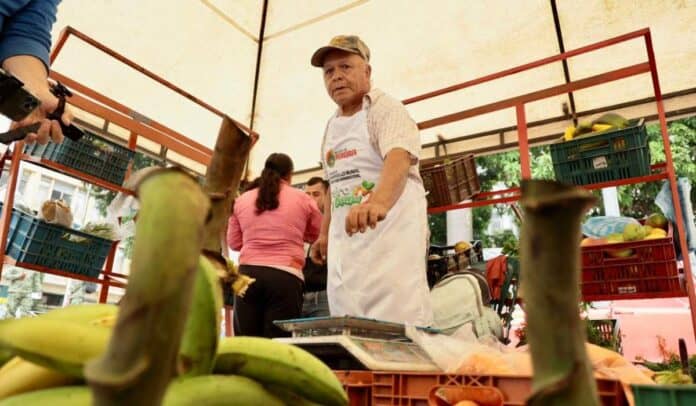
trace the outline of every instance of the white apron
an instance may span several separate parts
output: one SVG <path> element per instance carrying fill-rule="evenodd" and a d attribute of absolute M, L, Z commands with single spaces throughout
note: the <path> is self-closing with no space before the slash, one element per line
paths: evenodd
<path fill-rule="evenodd" d="M 383 160 L 370 143 L 367 127 L 366 109 L 350 117 L 339 116 L 332 119 L 328 127 L 323 155 L 326 170 L 332 193 L 331 222 L 329 233 L 327 291 L 331 316 L 349 315 L 429 327 L 433 321 L 426 275 L 426 258 L 428 228 L 425 193 L 421 184 L 409 178 L 402 195 L 383 221 L 373 230 L 368 227 L 364 234 L 358 233 L 350 237 L 345 230 L 345 218 L 351 207 L 364 201 L 375 188 L 383 166 Z"/>

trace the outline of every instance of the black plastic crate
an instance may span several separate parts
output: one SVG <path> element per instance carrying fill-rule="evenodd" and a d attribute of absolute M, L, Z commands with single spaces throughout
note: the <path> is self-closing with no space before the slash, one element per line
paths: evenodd
<path fill-rule="evenodd" d="M 50 142 L 45 145 L 34 144 L 26 146 L 25 153 L 34 156 L 49 160 L 74 169 L 83 173 L 91 175 L 117 185 L 122 185 L 128 166 L 134 155 L 134 151 L 92 133 L 86 132 L 84 136 L 77 142 L 66 137 L 60 145 Z"/>
<path fill-rule="evenodd" d="M 633 120 L 629 127 L 579 139 L 552 144 L 550 148 L 556 180 L 576 185 L 586 185 L 648 175 L 650 171 L 650 153 L 647 140 L 647 133 L 642 121 Z"/>
<path fill-rule="evenodd" d="M 79 231 L 53 224 L 47 223 L 33 216 L 13 208 L 10 226 L 6 254 L 18 261 L 96 278 L 100 273 L 111 248 L 112 241 Z"/>

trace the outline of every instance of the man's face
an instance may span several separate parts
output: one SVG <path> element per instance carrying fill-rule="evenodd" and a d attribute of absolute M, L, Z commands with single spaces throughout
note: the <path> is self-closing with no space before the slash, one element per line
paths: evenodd
<path fill-rule="evenodd" d="M 319 209 L 323 214 L 324 208 L 324 201 L 325 191 L 324 187 L 322 183 L 317 183 L 313 185 L 307 185 L 305 188 L 305 193 L 311 197 L 317 204 Z"/>
<path fill-rule="evenodd" d="M 353 104 L 362 103 L 362 98 L 370 89 L 370 77 L 371 69 L 365 60 L 356 54 L 336 50 L 330 52 L 325 56 L 323 66 L 323 75 L 325 86 L 330 97 L 341 107 Z"/>

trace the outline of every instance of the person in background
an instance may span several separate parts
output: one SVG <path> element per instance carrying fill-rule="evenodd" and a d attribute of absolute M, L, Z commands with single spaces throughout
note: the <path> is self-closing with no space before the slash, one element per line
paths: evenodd
<path fill-rule="evenodd" d="M 327 276 L 327 268 L 326 264 L 316 264 L 307 257 L 303 271 L 305 284 L 305 290 L 302 311 L 302 318 L 317 317 L 326 317 L 330 315 L 326 290 Z M 307 182 L 305 189 L 305 193 L 311 197 L 316 202 L 320 212 L 324 213 L 324 200 L 329 187 L 328 182 L 320 177 L 312 177 Z"/>
<path fill-rule="evenodd" d="M 43 311 L 43 305 L 42 301 L 43 297 L 43 291 L 44 273 L 40 272 L 34 272 L 33 278 L 31 298 L 32 298 L 32 308 L 31 310 L 35 313 Z"/>
<path fill-rule="evenodd" d="M 28 270 L 10 265 L 3 273 L 3 277 L 9 282 L 7 304 L 7 317 L 11 318 L 27 316 L 35 309 L 34 298 L 38 285 L 38 291 L 41 292 L 41 284 L 42 278 L 39 272 Z"/>
<path fill-rule="evenodd" d="M 315 202 L 302 191 L 290 186 L 293 164 L 291 158 L 285 154 L 275 153 L 268 157 L 260 177 L 250 184 L 252 188 L 236 198 L 228 226 L 227 243 L 232 250 L 240 251 L 239 268 L 241 273 L 255 279 L 243 297 L 235 296 L 233 320 L 235 335 L 272 337 L 285 337 L 291 335 L 273 324 L 274 320 L 299 318 L 302 310 L 303 278 L 302 270 L 305 262 L 304 243 L 315 241 L 319 233 L 321 214 Z"/>
<path fill-rule="evenodd" d="M 87 282 L 81 280 L 75 279 L 71 279 L 68 283 L 66 287 L 66 292 L 64 296 L 63 302 L 63 306 L 67 306 L 72 305 L 81 304 L 85 302 L 85 298 Z"/>
<path fill-rule="evenodd" d="M 64 294 L 63 307 L 71 305 L 82 304 L 86 302 L 85 298 L 87 294 L 91 294 L 95 292 L 97 287 L 96 283 L 75 279 L 71 279 L 66 287 L 66 293 Z"/>
<path fill-rule="evenodd" d="M 328 45 L 317 49 L 311 59 L 311 65 L 320 68 L 327 93 L 337 106 L 336 112 L 329 118 L 321 148 L 323 167 L 330 185 L 320 237 L 312 248 L 312 259 L 319 262 L 328 261 L 327 293 L 331 315 L 366 317 L 386 321 L 428 326 L 433 317 L 426 274 L 428 235 L 426 197 L 418 166 L 421 144 L 419 130 L 402 103 L 371 85 L 370 51 L 365 43 L 356 35 L 342 35 L 333 38 Z"/>
<path fill-rule="evenodd" d="M 23 82 L 26 89 L 41 101 L 41 105 L 25 119 L 19 122 L 13 123 L 12 128 L 21 127 L 40 122 L 41 126 L 36 133 L 30 133 L 25 140 L 29 143 L 37 141 L 41 144 L 45 144 L 50 140 L 59 144 L 64 138 L 59 122 L 47 119 L 47 115 L 57 108 L 58 100 L 50 91 L 48 82 L 49 56 L 51 45 L 51 28 L 56 19 L 57 7 L 61 0 L 0 0 L 0 61 L 2 68 Z M 61 119 L 65 125 L 71 124 L 73 117 L 67 106 Z"/>

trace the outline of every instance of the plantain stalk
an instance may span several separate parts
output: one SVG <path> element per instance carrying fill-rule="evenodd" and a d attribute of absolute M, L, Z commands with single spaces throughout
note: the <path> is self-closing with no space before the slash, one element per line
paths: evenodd
<path fill-rule="evenodd" d="M 205 225 L 203 251 L 204 255 L 213 263 L 224 282 L 233 285 L 237 293 L 242 293 L 251 282 L 248 278 L 238 274 L 235 267 L 228 267 L 227 261 L 223 255 L 226 237 L 227 226 L 233 202 L 236 197 L 240 182 L 251 147 L 253 141 L 228 117 L 224 115 L 210 164 L 206 173 L 203 189 L 211 197 L 211 220 Z"/>
<path fill-rule="evenodd" d="M 94 405 L 159 405 L 167 387 L 176 370 L 177 355 L 191 299 L 195 274 L 202 246 L 204 223 L 209 214 L 210 202 L 195 180 L 180 170 L 159 169 L 144 178 L 137 189 L 141 206 L 138 217 L 131 270 L 127 290 L 121 302 L 117 321 L 105 355 L 85 365 L 85 376 L 94 393 Z"/>
<path fill-rule="evenodd" d="M 586 332 L 578 311 L 578 304 L 580 300 L 580 225 L 582 217 L 595 200 L 591 193 L 584 189 L 549 181 L 532 180 L 522 182 L 522 203 L 524 214 L 520 241 L 521 277 L 522 289 L 525 293 L 525 307 L 527 318 L 527 335 L 531 353 L 534 371 L 532 396 L 528 400 L 528 405 L 561 406 L 591 406 L 600 404 L 590 362 L 585 351 Z"/>
<path fill-rule="evenodd" d="M 179 353 L 178 370 L 181 375 L 188 376 L 202 375 L 211 373 L 218 343 L 220 326 L 220 311 L 223 305 L 220 278 L 225 283 L 243 284 L 237 291 L 243 292 L 250 281 L 249 278 L 238 274 L 235 267 L 223 256 L 228 220 L 231 208 L 251 146 L 251 139 L 242 132 L 229 117 L 224 116 L 222 122 L 203 188 L 210 198 L 211 206 L 211 217 L 204 227 L 203 238 L 203 254 L 196 276 L 191 310 L 188 315 Z"/>

